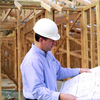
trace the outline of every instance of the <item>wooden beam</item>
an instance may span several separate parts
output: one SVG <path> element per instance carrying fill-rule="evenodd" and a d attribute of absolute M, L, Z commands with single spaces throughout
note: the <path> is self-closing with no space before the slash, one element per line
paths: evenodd
<path fill-rule="evenodd" d="M 1 76 L 5 78 L 9 78 L 6 74 L 2 74 L 1 72 Z"/>
<path fill-rule="evenodd" d="M 2 45 L 2 49 L 7 50 L 7 52 L 8 52 L 12 55 L 14 56 L 14 51 L 12 50 L 7 46 L 3 44 Z"/>
<path fill-rule="evenodd" d="M 48 18 L 54 21 L 54 16 L 53 18 L 54 12 L 53 10 L 50 11 L 52 12 L 50 12 L 46 10 L 45 13 L 45 18 Z"/>
<path fill-rule="evenodd" d="M 7 25 L 5 26 L 0 26 L 0 31 L 7 30 L 11 30 L 15 28 L 16 27 L 11 27 Z"/>
<path fill-rule="evenodd" d="M 19 100 L 21 100 L 21 73 L 20 69 L 21 59 L 21 52 L 20 54 L 21 50 L 21 44 L 20 46 L 21 42 L 20 38 L 21 40 L 20 35 L 20 10 L 18 8 L 17 13 L 17 27 L 18 41 L 18 88 Z"/>
<path fill-rule="evenodd" d="M 78 44 L 81 45 L 81 43 L 77 40 L 71 36 L 69 36 L 69 39 L 72 40 Z"/>
<path fill-rule="evenodd" d="M 63 7 L 62 10 L 65 11 L 69 10 L 70 11 L 82 11 L 83 9 L 83 7 L 78 7 L 75 9 L 74 9 L 70 7 Z"/>
<path fill-rule="evenodd" d="M 15 9 L 13 10 L 9 13 L 9 16 L 14 16 L 12 17 L 17 18 L 17 15 Z M 8 12 L 8 10 L 6 9 L 4 10 Z M 11 7 L 11 9 L 12 9 L 12 8 Z"/>
<path fill-rule="evenodd" d="M 17 0 L 23 7 L 23 5 L 26 6 L 24 5 L 28 6 L 32 5 L 33 6 L 37 6 L 41 5 L 41 1 L 39 0 L 28 1 L 22 0 L 24 1 Z"/>
<path fill-rule="evenodd" d="M 22 25 L 20 28 L 27 27 L 27 31 L 26 30 L 24 34 L 26 34 L 33 31 L 33 26 L 34 26 L 34 23 L 33 23 L 34 22 L 34 19 L 36 20 L 37 17 L 41 16 L 43 14 L 45 13 L 45 10 L 40 10 L 41 11 L 35 12 L 37 14 L 32 16 L 28 21 L 28 22 L 26 22 L 26 25 L 24 24 L 24 25 Z M 32 28 L 28 28 L 29 27 L 31 26 Z M 36 16 L 36 18 L 34 18 Z M 30 23 L 30 26 L 29 23 Z M 34 9 L 35 10 L 35 9 Z M 30 23 L 31 22 L 31 23 Z M 27 25 L 28 24 L 28 25 Z"/>
<path fill-rule="evenodd" d="M 90 8 L 90 31 L 91 35 L 90 33 L 91 41 L 90 43 L 91 47 L 91 52 L 90 50 L 91 54 L 91 68 L 95 67 L 95 40 L 94 27 L 94 9 L 92 8 Z"/>
<path fill-rule="evenodd" d="M 22 8 L 26 6 L 27 7 L 32 6 L 36 7 L 34 6 L 39 6 L 41 10 L 41 6 L 42 7 L 49 11 L 50 13 L 51 11 L 51 7 L 42 1 L 38 0 L 34 0 L 32 1 L 18 1 L 22 6 Z"/>
<path fill-rule="evenodd" d="M 41 2 L 41 6 L 50 12 L 51 12 L 51 7 L 42 1 Z"/>
<path fill-rule="evenodd" d="M 14 61 L 14 57 L 13 56 L 15 55 L 11 55 L 12 57 L 7 56 L 3 54 L 1 54 L 3 58 L 4 55 L 4 58 L 8 60 L 13 62 Z M 1 51 L 3 51 L 5 52 L 6 51 L 8 51 L 6 50 L 4 51 L 4 50 Z M 7 52 L 7 53 L 8 53 L 9 52 Z"/>
<path fill-rule="evenodd" d="M 0 28 L 3 28 L 1 29 L 6 28 L 16 28 L 17 25 L 15 24 L 0 24 Z"/>
<path fill-rule="evenodd" d="M 24 34 L 24 40 L 23 41 L 26 45 L 24 45 L 24 56 L 26 55 L 27 52 L 27 46 L 26 45 L 27 45 L 26 35 Z M 23 31 L 25 33 L 25 28 L 23 29 Z M 35 34 L 33 33 L 33 34 Z M 33 36 L 34 36 L 34 35 Z"/>
<path fill-rule="evenodd" d="M 62 7 L 56 4 L 54 4 L 54 3 L 47 0 L 41 0 L 45 3 L 48 4 L 52 7 L 58 11 L 62 11 Z"/>
<path fill-rule="evenodd" d="M 12 10 L 13 9 L 8 9 L 8 10 L 3 19 L 1 20 L 4 21 L 5 21 L 8 16 Z"/>
<path fill-rule="evenodd" d="M 65 40 L 67 36 L 65 35 L 57 47 L 54 53 L 54 55 L 55 55 L 59 48 L 62 44 L 64 40 Z M 72 28 L 79 17 L 80 17 L 81 13 L 79 14 L 78 14 L 74 22 L 74 24 L 73 23 L 69 29 L 69 33 L 70 32 Z M 71 38 L 72 38 L 72 37 L 71 36 Z"/>
<path fill-rule="evenodd" d="M 22 20 L 23 23 L 24 21 L 24 20 L 28 18 L 33 12 L 34 14 L 34 10 L 31 10 Z"/>
<path fill-rule="evenodd" d="M 70 55 L 80 58 L 82 58 L 82 55 L 78 54 L 79 53 L 70 52 Z M 59 51 L 62 51 L 63 53 L 67 53 L 67 50 L 65 49 L 59 48 Z"/>
<path fill-rule="evenodd" d="M 18 1 L 14 0 L 14 3 L 17 8 L 21 11 L 22 10 L 22 6 Z"/>
<path fill-rule="evenodd" d="M 14 41 L 14 37 L 3 37 L 2 36 L 1 41 L 12 41 L 13 42 Z"/>
<path fill-rule="evenodd" d="M 9 74 L 2 65 L 1 67 L 4 72 L 9 78 L 10 79 L 18 86 L 18 84 L 16 80 L 10 75 Z"/>
<path fill-rule="evenodd" d="M 97 4 L 100 3 L 100 1 L 98 1 L 96 2 L 91 4 L 83 8 L 83 10 L 87 10 L 93 7 L 96 7 Z"/>
<path fill-rule="evenodd" d="M 1 81 L 1 42 L 2 44 L 1 39 L 1 33 L 0 36 L 0 98 L 2 98 L 2 94 Z"/>
<path fill-rule="evenodd" d="M 18 64 L 18 55 L 17 42 L 17 31 L 15 30 L 13 31 L 15 35 L 14 40 L 14 76 L 16 77 L 14 77 L 18 82 L 18 71 L 17 73 L 18 67 L 17 68 Z M 17 87 L 17 86 L 16 85 L 16 87 Z"/>
<path fill-rule="evenodd" d="M 39 6 L 28 5 L 24 5 L 23 4 L 22 9 L 29 9 L 34 10 L 32 9 L 44 10 L 44 8 L 42 8 Z M 13 7 L 12 5 L 8 6 L 6 5 L 2 6 L 4 5 L 0 6 L 0 9 L 17 9 L 17 7 Z"/>
<path fill-rule="evenodd" d="M 17 22 L 16 19 L 12 20 L 14 19 L 10 20 L 6 20 L 5 22 L 2 22 L 1 18 L 0 20 L 0 24 L 5 24 L 3 25 L 11 24 L 15 24 Z"/>
<path fill-rule="evenodd" d="M 69 34 L 69 11 L 67 11 L 66 14 L 66 31 L 67 41 L 66 39 L 67 45 L 66 44 L 67 49 L 66 47 L 67 51 L 67 67 L 70 67 L 70 47 Z"/>
<path fill-rule="evenodd" d="M 83 0 L 76 0 L 76 1 L 81 3 L 86 6 L 90 5 L 92 3 L 87 2 Z"/>
<path fill-rule="evenodd" d="M 8 4 L 2 5 L 0 3 L 0 9 L 16 9 L 18 8 L 11 5 L 6 5 Z"/>
<path fill-rule="evenodd" d="M 14 89 L 16 87 L 14 86 L 2 86 L 2 89 Z"/>
<path fill-rule="evenodd" d="M 33 10 L 33 9 L 42 10 L 46 10 L 42 7 L 38 6 L 27 6 L 25 5 L 24 7 L 24 4 L 22 8 L 24 9 L 28 9 Z"/>
<path fill-rule="evenodd" d="M 82 42 L 81 47 L 83 48 L 82 51 L 83 52 L 82 55 L 82 68 L 89 68 L 88 65 L 88 43 L 87 30 L 87 12 L 83 11 L 82 17 L 83 15 L 82 24 L 82 30 L 81 37 L 82 39 L 81 44 Z"/>
<path fill-rule="evenodd" d="M 83 40 L 84 42 L 83 37 L 83 14 L 80 19 L 81 24 L 80 22 L 81 32 L 81 49 L 82 61 L 81 59 L 82 63 L 81 61 L 82 65 L 82 68 L 84 68 L 84 58 L 83 60 L 84 56 L 84 44 Z"/>
<path fill-rule="evenodd" d="M 34 9 L 34 13 L 33 22 L 33 26 L 35 26 L 36 20 L 36 9 Z M 33 41 L 35 44 L 35 32 L 33 32 Z"/>
<path fill-rule="evenodd" d="M 0 4 L 13 4 L 14 3 L 14 0 L 9 0 L 9 3 L 8 3 L 8 0 L 4 0 L 4 2 L 2 2 L 3 0 L 0 0 Z M 5 3 L 4 3 L 5 2 Z"/>
<path fill-rule="evenodd" d="M 98 60 L 98 66 L 100 66 L 100 4 L 99 2 L 96 6 L 96 17 L 97 29 L 97 52 L 98 56 L 97 54 Z"/>
<path fill-rule="evenodd" d="M 69 30 L 73 29 L 72 28 L 75 24 L 78 19 L 81 15 L 83 13 L 80 12 L 75 19 L 71 25 Z"/>
<path fill-rule="evenodd" d="M 59 0 L 57 1 L 64 2 L 65 3 L 67 7 L 75 7 L 75 5 L 76 3 L 66 0 Z"/>
<path fill-rule="evenodd" d="M 71 50 L 70 55 L 74 56 L 78 58 L 81 58 L 82 60 L 82 55 L 78 54 L 79 53 L 75 53 L 72 51 Z M 67 50 L 65 49 L 59 48 L 59 52 L 60 51 L 64 53 L 67 53 Z M 90 57 L 89 59 L 88 57 L 88 61 L 91 61 Z M 94 61 L 97 63 L 97 60 Z"/>

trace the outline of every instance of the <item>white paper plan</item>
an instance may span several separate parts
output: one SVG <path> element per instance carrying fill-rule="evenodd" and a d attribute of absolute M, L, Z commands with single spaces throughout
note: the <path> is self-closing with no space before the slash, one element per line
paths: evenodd
<path fill-rule="evenodd" d="M 65 82 L 63 82 L 60 90 L 61 93 L 72 94 L 78 97 L 77 100 L 100 100 L 100 66 L 93 68 L 91 70 L 92 73 L 83 73 L 76 76 Z"/>

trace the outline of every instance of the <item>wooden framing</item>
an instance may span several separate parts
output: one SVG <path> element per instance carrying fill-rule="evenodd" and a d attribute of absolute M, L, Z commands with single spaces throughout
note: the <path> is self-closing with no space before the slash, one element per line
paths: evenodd
<path fill-rule="evenodd" d="M 7 17 L 11 11 L 13 9 L 8 9 L 8 10 L 2 21 L 5 21 Z"/>
<path fill-rule="evenodd" d="M 21 73 L 20 69 L 21 59 L 21 39 L 20 34 L 21 36 L 20 29 L 20 10 L 18 8 L 17 13 L 17 18 L 18 16 L 17 21 L 17 28 L 18 42 L 18 84 L 19 82 L 18 86 L 19 100 L 21 100 Z"/>
<path fill-rule="evenodd" d="M 96 15 L 97 28 L 97 47 L 98 59 L 98 66 L 100 66 L 100 55 L 99 57 L 100 53 L 100 33 L 99 35 L 100 31 L 100 3 L 97 3 L 96 8 L 96 13 L 97 17 Z"/>
<path fill-rule="evenodd" d="M 66 16 L 66 30 L 67 42 L 66 40 L 67 44 L 67 66 L 71 67 L 70 66 L 70 48 L 69 44 L 70 46 L 69 37 L 69 11 L 67 11 Z"/>
<path fill-rule="evenodd" d="M 89 0 L 92 2 L 90 3 L 85 2 L 87 1 L 81 0 L 75 0 L 75 2 L 72 2 L 68 0 L 67 1 L 63 0 L 64 4 L 61 5 L 61 0 L 59 0 L 60 4 L 54 3 L 55 0 L 51 1 L 45 0 L 39 1 L 41 0 L 25 1 L 15 0 L 15 3 L 13 0 L 9 0 L 11 1 L 8 6 L 8 3 L 4 9 L 4 3 L 0 3 L 0 9 L 1 7 L 3 11 L 3 15 L 1 12 L 2 18 L 0 16 L 0 30 L 1 32 L 5 32 L 7 30 L 12 30 L 14 36 L 9 37 L 5 36 L 4 38 L 3 34 L 0 40 L 0 72 L 3 71 L 2 76 L 3 77 L 4 77 L 6 73 L 7 77 L 7 78 L 11 79 L 15 85 L 15 89 L 16 87 L 18 88 L 19 96 L 19 100 L 21 100 L 21 91 L 22 89 L 20 67 L 21 62 L 26 54 L 30 48 L 32 43 L 35 41 L 34 36 L 33 27 L 38 20 L 45 17 L 51 19 L 56 22 L 58 27 L 61 38 L 56 44 L 53 49 L 52 52 L 55 56 L 60 62 L 63 67 L 67 67 L 76 68 L 76 67 L 83 68 L 92 68 L 100 65 L 100 33 L 100 27 L 99 29 L 100 23 L 100 1 Z M 66 5 L 67 3 L 73 5 L 73 7 L 72 8 Z M 0 89 L 0 97 L 2 97 L 1 92 L 1 86 Z M 13 70 L 11 70 L 12 66 L 14 66 Z M 16 7 L 12 6 L 13 3 Z M 80 5 L 78 6 L 76 8 L 76 5 Z M 7 66 L 7 70 L 5 69 Z M 0 78 L 0 82 L 1 84 L 1 80 Z M 79 6 L 82 5 L 84 6 Z M 0 75 L 1 77 L 1 72 Z"/>
<path fill-rule="evenodd" d="M 95 61 L 95 52 L 94 54 L 95 50 L 95 40 L 94 27 L 94 8 L 90 8 L 90 25 L 91 31 L 90 29 L 91 37 L 91 67 L 92 69 L 95 65 L 95 62 L 92 61 Z"/>
<path fill-rule="evenodd" d="M 2 98 L 2 94 L 1 81 L 1 68 L 2 64 L 0 63 L 0 98 Z M 1 41 L 2 42 L 0 39 L 0 61 L 1 63 L 1 43 L 2 45 Z M 1 33 L 0 38 L 1 40 L 1 35 L 2 35 Z"/>

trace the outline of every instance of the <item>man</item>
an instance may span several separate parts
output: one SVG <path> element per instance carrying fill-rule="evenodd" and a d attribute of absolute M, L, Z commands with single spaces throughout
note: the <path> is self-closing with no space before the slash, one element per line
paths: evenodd
<path fill-rule="evenodd" d="M 73 69 L 69 68 L 65 68 L 61 67 L 60 63 L 55 58 L 51 52 L 52 49 L 55 44 L 55 41 L 59 39 L 60 37 L 60 35 L 58 33 L 58 29 L 56 24 L 51 20 L 46 18 L 43 18 L 36 22 L 36 23 L 33 29 L 34 29 L 35 33 L 35 38 L 36 40 L 34 44 L 32 44 L 32 46 L 28 53 L 26 55 L 21 65 L 21 69 L 23 82 L 23 93 L 26 99 L 27 100 L 76 100 L 77 97 L 70 94 L 64 94 L 57 91 L 57 87 L 56 80 L 58 80 L 74 76 L 78 75 L 79 73 L 86 72 L 90 72 L 89 69 L 75 68 Z"/>

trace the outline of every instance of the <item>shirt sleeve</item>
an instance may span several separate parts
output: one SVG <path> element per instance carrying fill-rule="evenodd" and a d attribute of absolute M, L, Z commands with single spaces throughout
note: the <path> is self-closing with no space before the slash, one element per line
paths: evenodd
<path fill-rule="evenodd" d="M 34 67 L 32 63 L 29 63 L 26 67 L 25 65 L 24 71 L 24 75 L 23 84 L 25 84 L 27 88 L 26 90 L 30 90 L 30 91 L 34 97 L 38 99 L 39 100 L 59 100 L 59 96 L 60 92 L 56 92 L 48 89 L 47 87 L 46 89 L 46 85 L 44 81 L 46 80 L 44 80 L 43 71 L 44 71 L 41 64 L 39 63 L 34 63 Z"/>
<path fill-rule="evenodd" d="M 55 66 L 56 68 L 56 72 L 57 80 L 63 79 L 75 76 L 79 74 L 80 72 L 80 68 L 72 68 L 74 69 L 68 68 L 63 68 L 60 63 L 54 56 L 51 52 L 49 52 L 51 59 L 56 62 Z"/>
<path fill-rule="evenodd" d="M 80 72 L 80 68 L 65 68 L 61 67 L 60 63 L 58 63 L 60 62 L 56 60 L 57 66 L 56 65 L 57 69 L 57 80 L 63 79 L 75 76 L 79 74 Z"/>

